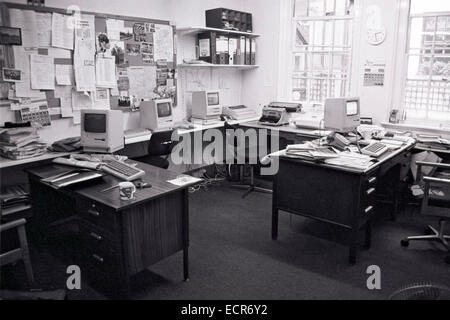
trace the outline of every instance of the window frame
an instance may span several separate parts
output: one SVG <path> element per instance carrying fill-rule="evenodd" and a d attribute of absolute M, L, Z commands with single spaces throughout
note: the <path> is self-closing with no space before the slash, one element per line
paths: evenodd
<path fill-rule="evenodd" d="M 411 22 L 414 18 L 449 16 L 450 12 L 448 11 L 420 13 L 410 14 L 411 4 L 411 0 L 400 0 L 399 24 L 398 25 L 399 30 L 398 34 L 401 41 L 398 42 L 396 50 L 396 64 L 400 65 L 400 71 L 394 74 L 395 82 L 400 85 L 393 85 L 393 91 L 390 110 L 396 109 L 406 112 L 406 119 L 404 123 L 412 126 L 417 125 L 438 128 L 446 128 L 450 124 L 450 120 L 436 120 L 428 118 L 428 113 L 430 110 L 430 101 L 427 100 L 426 116 L 427 118 L 412 118 L 408 117 L 408 110 L 405 106 L 405 101 L 407 94 L 407 88 L 408 76 L 409 56 L 419 56 L 430 57 L 430 61 L 436 55 L 434 51 L 429 54 L 422 53 L 420 50 L 425 50 L 425 47 L 417 48 L 410 48 Z M 432 87 L 433 75 L 427 75 L 423 77 L 428 83 L 428 88 Z M 417 53 L 411 53 L 410 49 L 417 50 Z M 430 90 L 428 90 L 427 99 L 429 100 Z M 431 50 L 434 50 L 434 42 Z M 387 121 L 390 115 L 386 115 Z M 436 20 L 435 28 L 438 25 Z"/>
<path fill-rule="evenodd" d="M 345 95 L 349 95 L 352 90 L 353 66 L 353 59 L 355 52 L 355 12 L 356 2 L 353 6 L 353 11 L 347 15 L 319 16 L 295 16 L 295 0 L 283 0 L 281 7 L 281 16 L 290 16 L 289 22 L 282 22 L 280 35 L 288 28 L 288 35 L 284 37 L 280 37 L 280 63 L 279 84 L 277 96 L 279 100 L 288 101 L 296 103 L 323 103 L 323 101 L 309 100 L 310 96 L 308 89 L 305 98 L 307 99 L 294 100 L 293 96 L 295 69 L 294 63 L 296 54 L 312 53 L 312 48 L 321 46 L 309 45 L 303 45 L 301 50 L 296 44 L 296 33 L 297 23 L 301 22 L 320 21 L 326 23 L 330 21 L 351 21 L 351 27 L 346 26 L 352 33 L 348 35 L 350 46 L 334 46 L 334 39 L 332 45 L 324 46 L 332 49 L 320 51 L 327 55 L 327 59 L 330 59 L 326 77 L 319 77 L 330 84 L 334 81 L 339 81 L 338 78 L 342 79 L 342 85 L 345 85 Z M 347 58 L 348 63 L 345 72 L 335 72 L 333 69 L 333 57 L 334 53 L 340 53 Z M 298 76 L 298 79 L 314 79 L 315 77 L 310 75 Z M 316 72 L 313 68 L 303 73 L 312 73 Z M 336 27 L 333 22 L 333 40 L 335 33 Z M 333 75 L 338 75 L 343 77 L 333 77 Z M 326 31 L 324 27 L 323 33 Z M 308 80 L 308 88 L 310 84 Z"/>

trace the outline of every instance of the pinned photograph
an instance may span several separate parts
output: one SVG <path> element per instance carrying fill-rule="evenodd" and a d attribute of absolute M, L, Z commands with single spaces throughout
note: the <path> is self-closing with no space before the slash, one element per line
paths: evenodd
<path fill-rule="evenodd" d="M 126 45 L 126 52 L 127 54 L 132 56 L 136 56 L 140 54 L 140 44 L 136 44 L 128 43 Z"/>
<path fill-rule="evenodd" d="M 2 77 L 3 81 L 8 82 L 20 82 L 22 81 L 21 74 L 21 70 L 17 69 L 3 68 L 2 71 Z"/>
<path fill-rule="evenodd" d="M 21 30 L 20 28 L 16 28 L 10 27 L 0 26 L 0 45 L 22 45 L 22 41 Z"/>
<path fill-rule="evenodd" d="M 120 39 L 121 41 L 128 40 L 132 40 L 133 38 L 133 29 L 130 27 L 124 27 L 120 32 Z"/>
<path fill-rule="evenodd" d="M 124 42 L 122 41 L 116 41 L 111 43 L 110 49 L 111 55 L 115 57 L 115 64 L 117 65 L 121 65 L 124 63 L 125 59 L 125 53 Z"/>
<path fill-rule="evenodd" d="M 153 54 L 143 53 L 142 55 L 143 63 L 146 64 L 154 64 L 154 59 Z"/>
<path fill-rule="evenodd" d="M 97 42 L 96 40 L 97 48 L 97 53 L 106 53 L 109 49 L 110 51 L 110 42 L 108 37 L 106 33 L 98 33 L 97 36 Z"/>
<path fill-rule="evenodd" d="M 141 45 L 141 53 L 144 54 L 153 54 L 153 45 L 152 43 L 142 42 Z"/>
<path fill-rule="evenodd" d="M 123 96 L 119 96 L 118 102 L 118 106 L 123 107 L 130 107 L 131 103 L 130 102 L 130 98 L 129 96 L 125 96 L 121 95 Z"/>
<path fill-rule="evenodd" d="M 145 24 L 143 23 L 135 23 L 133 26 L 134 40 L 137 41 L 143 41 L 140 39 L 144 38 L 145 40 Z"/>

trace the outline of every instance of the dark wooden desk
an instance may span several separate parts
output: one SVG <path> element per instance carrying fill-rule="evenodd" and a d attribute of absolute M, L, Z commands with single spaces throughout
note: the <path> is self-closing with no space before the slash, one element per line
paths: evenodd
<path fill-rule="evenodd" d="M 70 217 L 76 220 L 78 229 L 76 245 L 79 253 L 78 259 L 83 275 L 87 277 L 93 286 L 111 296 L 128 296 L 130 289 L 130 277 L 145 269 L 149 266 L 179 251 L 183 250 L 184 279 L 188 280 L 188 186 L 178 187 L 166 181 L 177 177 L 176 173 L 138 162 L 138 167 L 146 171 L 143 180 L 152 184 L 151 188 L 137 190 L 134 200 L 120 201 L 118 188 L 105 192 L 100 191 L 117 184 L 119 180 L 111 176 L 105 176 L 100 180 L 83 185 L 64 188 L 56 190 L 44 184 L 39 180 L 68 170 L 70 167 L 54 164 L 28 169 L 33 209 L 32 227 L 39 236 L 39 242 L 46 243 L 50 237 L 49 226 L 62 219 Z M 74 246 L 74 243 L 69 243 L 68 246 Z"/>
<path fill-rule="evenodd" d="M 360 229 L 365 228 L 365 247 L 369 249 L 371 240 L 371 220 L 375 210 L 375 203 L 378 183 L 381 177 L 388 175 L 392 179 L 393 215 L 398 209 L 398 187 L 403 168 L 409 164 L 411 151 L 415 144 L 411 143 L 395 151 L 389 151 L 379 158 L 379 162 L 375 163 L 365 170 L 352 169 L 281 156 L 278 173 L 274 179 L 272 210 L 272 238 L 276 241 L 278 234 L 278 215 L 280 210 L 310 218 L 342 227 L 350 231 L 349 252 L 349 264 L 356 264 L 357 241 L 357 234 Z"/>

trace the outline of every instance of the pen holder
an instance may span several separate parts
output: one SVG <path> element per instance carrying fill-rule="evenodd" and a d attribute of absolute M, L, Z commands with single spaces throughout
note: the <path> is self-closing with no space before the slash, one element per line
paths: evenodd
<path fill-rule="evenodd" d="M 120 199 L 123 200 L 130 200 L 134 199 L 134 194 L 136 191 L 136 186 L 131 182 L 121 182 L 120 184 L 119 182 L 119 187 Z"/>

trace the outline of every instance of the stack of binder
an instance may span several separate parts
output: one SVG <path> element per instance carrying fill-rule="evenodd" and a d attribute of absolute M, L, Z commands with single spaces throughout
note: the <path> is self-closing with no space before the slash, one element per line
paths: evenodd
<path fill-rule="evenodd" d="M 244 36 L 224 35 L 214 31 L 209 31 L 198 34 L 199 59 L 209 63 L 223 65 L 256 65 L 256 40 L 252 38 Z"/>

